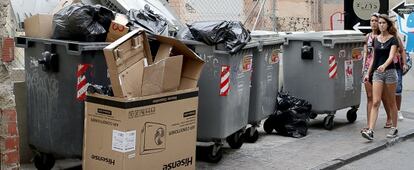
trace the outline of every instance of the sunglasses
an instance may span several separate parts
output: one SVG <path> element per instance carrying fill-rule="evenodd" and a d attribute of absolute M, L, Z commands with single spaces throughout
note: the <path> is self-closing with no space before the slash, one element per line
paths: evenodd
<path fill-rule="evenodd" d="M 370 16 L 374 16 L 378 17 L 382 14 L 376 12 L 374 13 Z"/>

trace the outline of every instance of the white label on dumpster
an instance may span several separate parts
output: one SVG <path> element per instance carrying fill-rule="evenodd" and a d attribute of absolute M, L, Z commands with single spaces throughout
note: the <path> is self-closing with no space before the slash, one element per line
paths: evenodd
<path fill-rule="evenodd" d="M 269 64 L 275 64 L 279 62 L 279 55 L 280 51 L 278 48 L 277 50 L 273 50 L 270 57 L 269 58 Z"/>
<path fill-rule="evenodd" d="M 318 61 L 321 65 L 322 63 L 322 53 L 319 49 L 318 54 Z"/>
<path fill-rule="evenodd" d="M 339 51 L 339 58 L 345 58 L 346 55 L 346 51 L 343 49 Z"/>
<path fill-rule="evenodd" d="M 240 65 L 240 69 L 242 72 L 246 72 L 251 71 L 252 67 L 252 55 L 248 55 L 244 56 L 242 60 Z"/>
<path fill-rule="evenodd" d="M 351 60 L 346 60 L 345 63 L 345 91 L 353 90 L 353 61 Z"/>
<path fill-rule="evenodd" d="M 353 49 L 352 50 L 352 59 L 355 60 L 362 60 L 362 51 L 361 53 L 362 49 L 360 48 L 355 48 Z"/>
<path fill-rule="evenodd" d="M 113 129 L 112 142 L 112 150 L 117 151 L 123 153 L 134 151 L 136 146 L 136 130 L 132 131 L 125 132 L 114 130 Z"/>

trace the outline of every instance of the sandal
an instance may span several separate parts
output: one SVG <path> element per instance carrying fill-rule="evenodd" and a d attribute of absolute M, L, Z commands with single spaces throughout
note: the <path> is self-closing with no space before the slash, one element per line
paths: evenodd
<path fill-rule="evenodd" d="M 391 128 L 392 124 L 393 123 L 386 123 L 384 127 L 385 128 Z"/>

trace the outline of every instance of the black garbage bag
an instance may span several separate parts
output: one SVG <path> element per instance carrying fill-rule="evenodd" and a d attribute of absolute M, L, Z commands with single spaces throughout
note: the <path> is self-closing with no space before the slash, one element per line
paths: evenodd
<path fill-rule="evenodd" d="M 246 45 L 251 39 L 250 32 L 245 28 L 241 22 L 235 21 L 198 21 L 200 22 L 195 22 L 190 25 L 188 25 L 189 29 L 195 40 L 203 42 L 209 45 L 214 45 L 224 43 L 227 50 L 232 54 L 236 53 Z"/>
<path fill-rule="evenodd" d="M 305 100 L 296 98 L 285 93 L 279 93 L 277 102 L 278 110 L 273 114 L 269 117 L 267 121 L 271 121 L 273 127 L 280 135 L 293 137 L 298 138 L 303 137 L 307 135 L 308 125 L 310 119 L 309 116 L 311 112 L 312 105 Z"/>
<path fill-rule="evenodd" d="M 149 5 L 147 3 L 142 10 L 131 9 L 127 14 L 129 20 L 129 24 L 128 26 L 132 27 L 131 30 L 138 28 L 143 28 L 150 32 L 151 33 L 159 35 L 167 35 L 168 33 L 167 27 L 167 22 L 165 18 L 160 15 L 156 14 L 151 10 Z"/>
<path fill-rule="evenodd" d="M 52 38 L 56 39 L 73 40 L 78 41 L 97 42 L 101 42 L 105 41 L 111 22 L 114 18 L 114 13 L 109 9 L 99 5 L 85 5 L 81 3 L 78 3 L 67 6 L 58 12 L 53 16 L 53 22 L 54 30 Z"/>
<path fill-rule="evenodd" d="M 281 135 L 286 136 L 298 138 L 303 137 L 307 135 L 309 116 L 305 113 L 297 112 L 294 110 L 287 110 L 285 111 L 281 111 L 274 115 L 273 121 L 274 125 L 274 129 Z"/>
<path fill-rule="evenodd" d="M 188 27 L 183 27 L 183 28 L 179 30 L 176 36 L 177 39 L 184 40 L 194 40 L 194 38 L 190 31 Z"/>

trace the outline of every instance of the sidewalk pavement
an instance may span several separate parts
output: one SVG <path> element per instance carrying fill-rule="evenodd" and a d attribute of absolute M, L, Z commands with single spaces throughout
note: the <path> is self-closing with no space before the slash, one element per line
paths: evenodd
<path fill-rule="evenodd" d="M 407 138 L 414 136 L 414 91 L 403 91 L 402 113 L 406 117 L 403 121 L 399 121 L 399 137 L 392 139 L 387 139 L 386 134 L 389 130 L 383 128 L 386 118 L 384 109 L 381 107 L 375 131 L 375 137 L 374 141 L 370 142 L 360 136 L 360 129 L 366 126 L 366 101 L 365 92 L 363 91 L 361 97 L 361 104 L 358 113 L 358 117 L 355 123 L 349 124 L 346 118 L 346 113 L 348 109 L 341 110 L 337 112 L 334 120 L 335 126 L 333 130 L 329 131 L 323 128 L 323 119 L 326 115 L 318 115 L 317 119 L 311 120 L 310 128 L 306 137 L 298 139 L 280 136 L 275 134 L 268 135 L 261 128 L 259 129 L 260 137 L 257 142 L 252 144 L 246 143 L 238 150 L 231 149 L 225 145 L 223 158 L 219 163 L 215 164 L 197 161 L 197 169 L 221 169 L 225 170 L 232 169 L 334 169 L 353 161 L 405 140 Z"/>
<path fill-rule="evenodd" d="M 385 111 L 381 108 L 375 131 L 375 137 L 374 141 L 370 142 L 360 136 L 360 129 L 366 126 L 366 101 L 365 92 L 362 92 L 361 104 L 356 122 L 349 124 L 346 118 L 346 113 L 348 109 L 341 110 L 336 113 L 334 121 L 335 125 L 334 129 L 330 131 L 323 129 L 323 119 L 326 115 L 320 115 L 315 119 L 311 121 L 310 128 L 306 137 L 297 139 L 289 137 L 285 137 L 274 134 L 267 135 L 262 128 L 259 128 L 260 137 L 258 141 L 252 144 L 246 142 L 239 150 L 231 149 L 226 145 L 224 149 L 223 159 L 218 163 L 214 164 L 200 161 L 195 162 L 197 169 L 213 169 L 221 170 L 242 169 L 259 170 L 290 169 L 336 169 L 343 165 L 403 141 L 407 138 L 414 136 L 414 91 L 404 91 L 402 109 L 405 119 L 399 122 L 399 137 L 394 139 L 388 139 L 385 137 L 388 130 L 383 128 L 385 121 Z M 80 164 L 79 160 L 58 160 L 53 169 L 66 169 Z M 20 168 L 24 170 L 35 170 L 33 164 L 25 164 Z"/>

